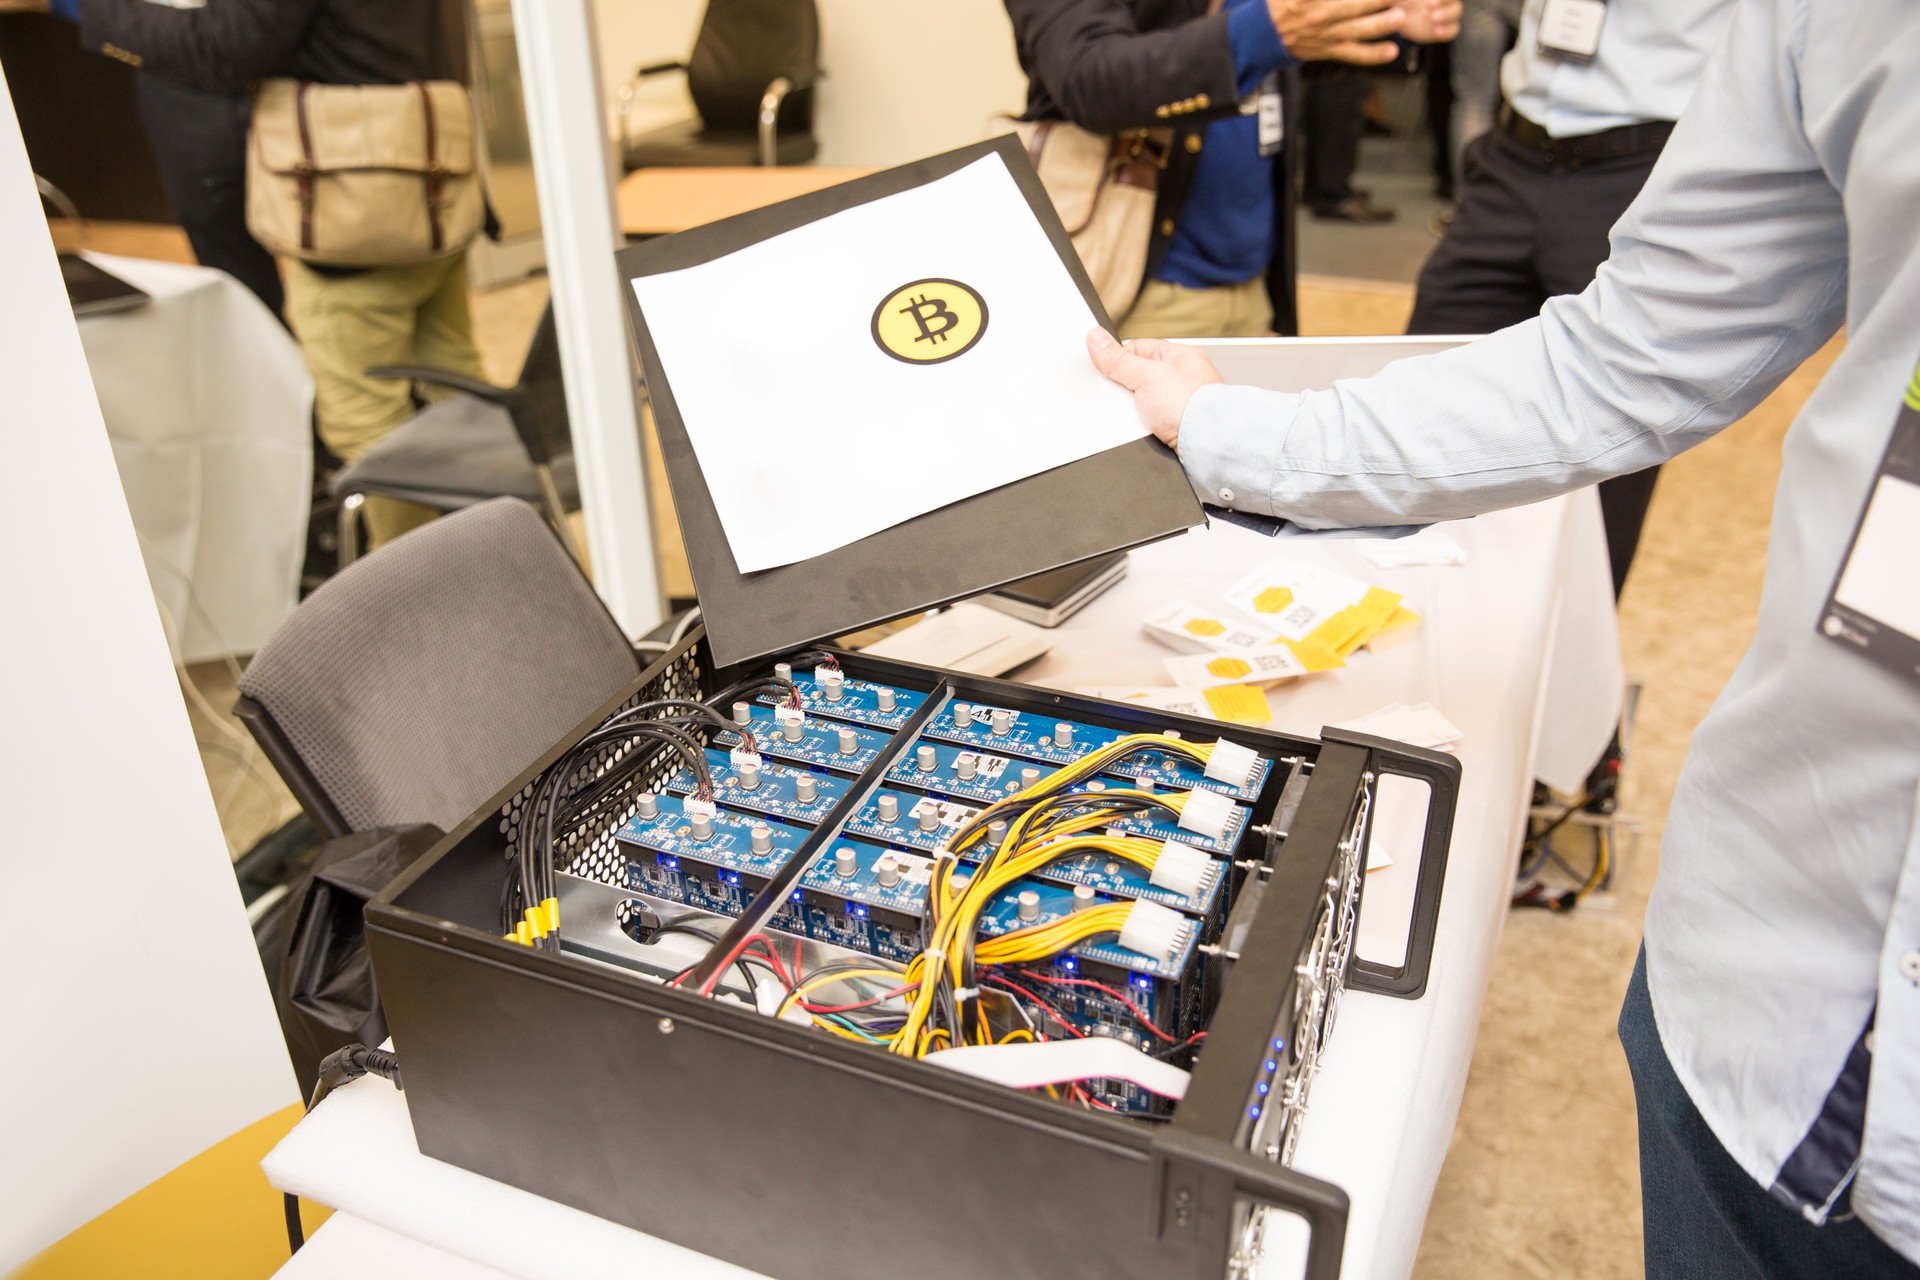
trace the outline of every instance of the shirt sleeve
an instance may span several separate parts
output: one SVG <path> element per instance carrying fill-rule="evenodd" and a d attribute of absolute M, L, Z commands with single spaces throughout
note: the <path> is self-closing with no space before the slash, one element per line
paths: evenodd
<path fill-rule="evenodd" d="M 1158 30 L 1141 31 L 1126 0 L 1005 0 L 1014 27 L 1023 67 L 1053 100 L 1067 120 L 1091 132 L 1102 133 L 1167 124 L 1177 114 L 1200 118 L 1232 108 L 1237 99 L 1237 65 L 1228 34 L 1229 14 L 1217 13 Z"/>
<path fill-rule="evenodd" d="M 1317 528 L 1436 521 L 1529 502 L 1663 462 L 1744 415 L 1837 329 L 1844 313 L 1847 235 L 1840 195 L 1812 153 L 1799 112 L 1798 54 L 1804 0 L 1765 0 L 1742 8 L 1643 191 L 1612 232 L 1612 255 L 1585 293 L 1550 300 L 1539 317 L 1446 353 L 1398 362 L 1379 375 L 1303 395 L 1215 385 L 1199 389 L 1185 410 L 1177 447 L 1196 490 L 1209 501 Z"/>
<path fill-rule="evenodd" d="M 1295 65 L 1296 61 L 1287 51 L 1275 25 L 1265 0 L 1253 0 L 1230 10 L 1228 17 L 1228 37 L 1233 52 L 1236 80 L 1242 97 L 1254 92 L 1267 76 L 1282 67 Z"/>
<path fill-rule="evenodd" d="M 199 8 L 181 9 L 142 0 L 85 0 L 81 7 L 81 40 L 87 47 L 104 51 L 103 46 L 114 45 L 118 57 L 144 69 L 187 80 L 204 87 L 242 89 L 279 69 L 304 37 L 321 0 L 219 0 Z"/>

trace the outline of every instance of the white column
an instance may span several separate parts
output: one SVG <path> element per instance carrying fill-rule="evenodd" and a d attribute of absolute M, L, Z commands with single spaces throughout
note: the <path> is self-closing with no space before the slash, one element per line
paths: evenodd
<path fill-rule="evenodd" d="M 617 621 L 633 637 L 653 628 L 664 617 L 664 600 L 653 539 L 622 282 L 612 257 L 622 244 L 613 199 L 613 162 L 597 60 L 594 26 L 588 0 L 511 0 L 576 461 L 595 584 Z"/>

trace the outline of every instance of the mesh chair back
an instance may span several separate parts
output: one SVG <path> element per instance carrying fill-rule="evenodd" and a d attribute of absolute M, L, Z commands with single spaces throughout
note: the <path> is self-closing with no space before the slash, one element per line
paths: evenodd
<path fill-rule="evenodd" d="M 709 0 L 687 69 L 688 90 L 707 128 L 750 130 L 756 127 L 761 97 L 774 79 L 810 70 L 817 61 L 819 40 L 818 15 L 814 0 Z M 810 92 L 804 90 L 783 104 L 780 123 L 784 128 L 810 113 Z"/>
<path fill-rule="evenodd" d="M 634 651 L 539 513 L 516 499 L 497 499 L 440 518 L 347 567 L 302 603 L 249 664 L 239 688 L 265 708 L 315 783 L 353 830 L 425 822 L 450 831 L 638 673 Z"/>

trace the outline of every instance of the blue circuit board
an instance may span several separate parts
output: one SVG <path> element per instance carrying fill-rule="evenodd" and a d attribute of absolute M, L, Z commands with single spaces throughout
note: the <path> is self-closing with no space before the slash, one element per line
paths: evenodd
<path fill-rule="evenodd" d="M 719 805 L 817 826 L 852 787 L 850 780 L 833 774 L 786 765 L 763 759 L 759 785 L 750 791 L 742 787 L 728 752 L 708 748 L 705 753 L 714 787 L 714 799 Z M 662 783 L 662 790 L 675 795 L 692 795 L 697 785 L 692 772 L 684 768 Z M 803 776 L 812 778 L 817 798 L 810 804 L 797 799 L 796 784 Z"/>
<path fill-rule="evenodd" d="M 923 736 L 986 751 L 1002 752 L 1059 766 L 1066 765 L 1130 735 L 1124 731 L 976 704 L 955 703 L 940 711 L 927 724 Z M 1236 785 L 1206 777 L 1201 765 L 1154 750 L 1134 756 L 1103 772 L 1182 790 L 1201 788 L 1218 791 L 1249 803 L 1257 798 L 1271 767 L 1269 760 L 1258 760 L 1246 784 Z M 966 707 L 970 722 L 963 728 L 956 722 L 956 709 Z M 996 714 L 1004 719 L 1005 733 L 994 733 L 993 725 Z M 1056 741 L 1056 733 L 1064 726 L 1070 737 L 1065 746 Z"/>
<path fill-rule="evenodd" d="M 829 683 L 819 679 L 820 668 L 795 670 L 792 678 L 803 710 L 810 715 L 818 715 L 898 731 L 924 704 L 929 694 L 891 685 L 880 684 L 843 676 L 837 700 L 829 695 Z M 893 710 L 885 710 L 880 707 L 882 690 L 892 694 Z M 758 698 L 761 703 L 774 704 L 780 701 L 777 695 L 769 693 Z"/>
<path fill-rule="evenodd" d="M 863 841 L 843 839 L 830 843 L 802 877 L 792 899 L 804 913 L 808 938 L 904 962 L 910 960 L 920 950 L 920 931 L 934 862 L 924 856 L 882 848 Z M 882 867 L 893 867 L 893 885 L 882 884 Z M 851 861 L 842 857 L 843 850 L 852 852 Z"/>
<path fill-rule="evenodd" d="M 682 797 L 659 795 L 655 801 L 658 812 L 651 818 L 634 815 L 616 833 L 616 841 L 674 855 L 691 856 L 732 869 L 769 877 L 811 834 L 808 830 L 768 817 L 750 817 L 719 809 L 714 816 L 712 837 L 704 841 L 695 839 Z M 768 831 L 771 848 L 766 854 L 753 853 L 751 845 L 752 832 L 759 827 Z"/>
<path fill-rule="evenodd" d="M 890 733 L 867 726 L 846 724 L 809 716 L 805 720 L 799 741 L 788 741 L 776 719 L 774 707 L 755 705 L 750 709 L 751 721 L 749 726 L 760 754 L 780 760 L 853 773 L 861 772 L 871 765 L 891 739 Z M 716 744 L 728 748 L 741 744 L 738 732 L 722 731 L 715 735 Z M 844 753 L 838 748 L 842 732 L 850 734 L 854 750 Z"/>
<path fill-rule="evenodd" d="M 930 743 L 935 753 L 935 769 L 928 771 L 918 768 L 915 751 L 908 752 L 887 771 L 888 780 L 942 792 L 967 799 L 990 802 L 1005 798 L 1058 771 L 1052 767 L 961 747 Z M 971 767 L 971 777 L 962 777 L 962 756 Z M 1024 775 L 1028 769 L 1034 770 L 1031 779 Z"/>
<path fill-rule="evenodd" d="M 1226 865 L 1219 862 L 1198 893 L 1190 897 L 1151 884 L 1148 872 L 1132 861 L 1093 851 L 1052 862 L 1034 874 L 1036 878 L 1069 886 L 1086 885 L 1110 897 L 1148 900 L 1202 916 L 1212 912 L 1227 882 Z M 947 836 L 979 811 L 967 805 L 881 788 L 846 824 L 846 831 L 924 852 L 934 851 Z M 891 824 L 880 819 L 880 801 L 882 796 L 893 796 L 900 816 Z M 974 843 L 961 856 L 964 861 L 976 864 L 985 853 L 984 843 Z M 932 831 L 922 830 L 918 820 L 921 813 L 936 814 L 940 824 Z M 1183 832 L 1163 838 L 1194 844 L 1192 833 Z"/>
<path fill-rule="evenodd" d="M 1250 810 L 1236 805 L 1219 838 L 1180 828 L 1172 815 L 1162 810 L 1115 815 L 1108 829 L 1160 840 L 1176 840 L 1221 856 L 1231 856 L 1250 819 Z M 941 798 L 942 827 L 931 832 L 920 831 L 916 823 L 905 820 L 891 826 L 879 823 L 876 804 L 881 793 L 848 824 L 848 830 L 895 841 L 912 847 L 932 850 L 947 833 L 978 811 L 951 799 Z M 924 788 L 936 794 L 958 794 L 964 799 L 990 801 L 1004 798 L 987 786 L 984 795 L 977 795 L 953 772 L 959 749 L 936 747 L 938 762 L 932 774 L 920 770 L 916 764 L 903 763 L 888 771 L 888 779 Z M 1113 787 L 1131 785 L 1125 780 L 1105 780 L 1097 778 L 1070 788 L 1072 792 L 1097 792 Z M 921 797 L 902 793 L 897 800 L 902 815 L 915 808 Z M 976 781 L 982 778 L 976 761 Z"/>
<path fill-rule="evenodd" d="M 1071 888 L 1023 879 L 1008 886 L 979 914 L 978 933 L 986 939 L 1019 930 L 1038 928 L 1072 914 L 1074 908 Z M 1119 946 L 1116 940 L 1097 939 L 1076 945 L 1069 953 L 1080 962 L 1093 961 L 1142 976 L 1176 982 L 1192 961 L 1199 931 L 1198 921 L 1192 921 L 1182 935 L 1181 944 L 1169 958 L 1156 959 Z M 1039 899 L 1039 915 L 1032 920 L 1021 920 L 1018 911 L 1018 898 L 1023 891 L 1034 891 Z"/>

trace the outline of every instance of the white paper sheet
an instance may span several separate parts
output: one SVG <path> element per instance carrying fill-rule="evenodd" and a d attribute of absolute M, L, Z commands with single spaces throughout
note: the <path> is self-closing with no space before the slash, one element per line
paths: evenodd
<path fill-rule="evenodd" d="M 936 182 L 853 208 L 695 267 L 632 281 L 736 562 L 745 573 L 808 559 L 946 505 L 1131 441 L 1145 434 L 1129 395 L 1093 370 L 1083 343 L 1095 320 L 999 156 L 994 154 Z M 957 279 L 987 303 L 986 329 L 966 353 L 940 363 L 914 365 L 886 354 L 871 336 L 876 308 L 902 285 L 931 278 Z"/>

